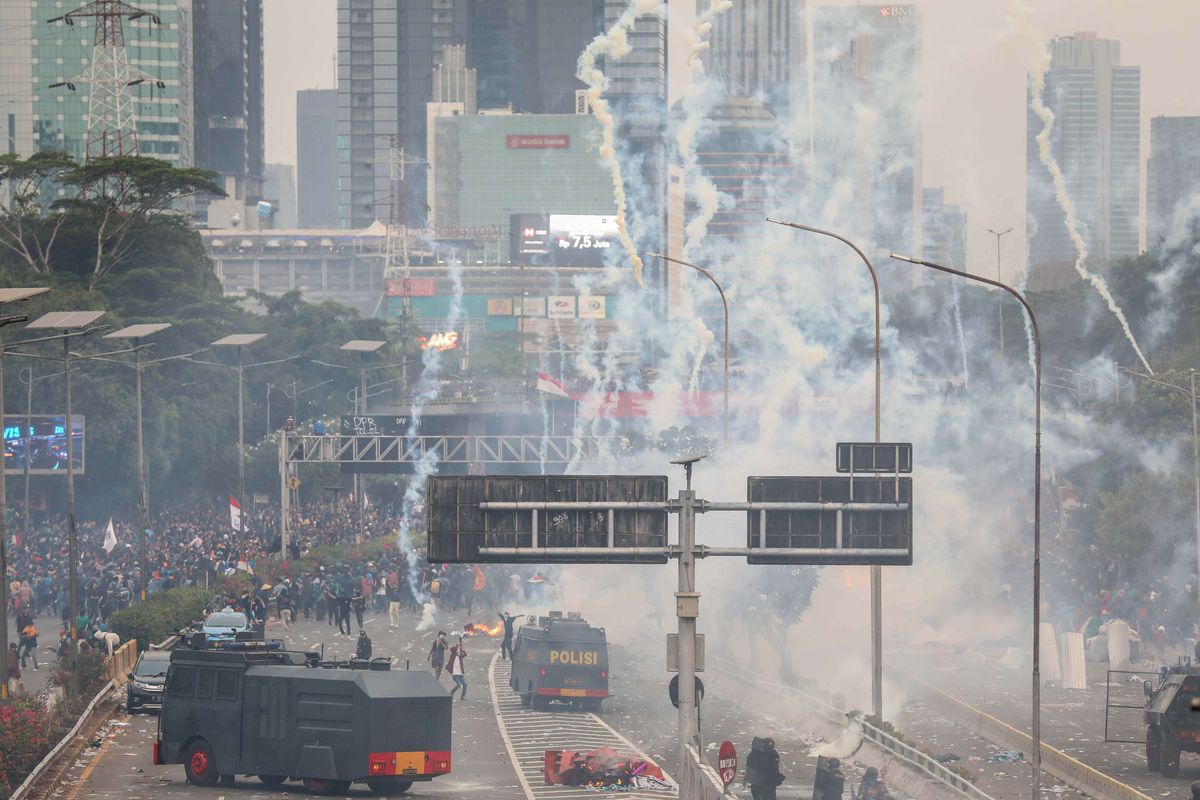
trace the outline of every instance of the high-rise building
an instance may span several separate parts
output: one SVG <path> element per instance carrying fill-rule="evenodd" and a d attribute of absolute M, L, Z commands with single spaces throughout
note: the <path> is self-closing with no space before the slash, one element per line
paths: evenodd
<path fill-rule="evenodd" d="M 427 104 L 431 96 L 431 76 L 447 46 L 467 42 L 468 0 L 338 0 L 338 225 L 343 228 L 365 228 L 375 220 L 387 217 L 392 188 L 389 170 L 391 147 L 403 149 L 406 163 L 399 217 L 406 224 L 418 227 L 426 218 L 426 173 L 422 162 L 426 157 Z"/>
<path fill-rule="evenodd" d="M 809 8 L 814 53 L 801 67 L 805 91 L 792 94 L 797 115 L 812 122 L 811 139 L 812 169 L 809 176 L 814 194 L 825 196 L 843 195 L 855 199 L 846 205 L 837 223 L 874 252 L 917 249 L 922 225 L 920 97 L 918 80 L 921 61 L 921 19 L 917 7 L 909 5 L 831 6 Z M 805 75 L 810 63 L 814 73 Z"/>
<path fill-rule="evenodd" d="M 1150 138 L 1150 155 L 1147 167 L 1147 246 L 1154 246 L 1170 231 L 1175 215 L 1190 203 L 1200 199 L 1200 116 L 1176 117 L 1158 116 L 1151 119 Z"/>
<path fill-rule="evenodd" d="M 337 228 L 337 193 L 338 171 L 337 128 L 337 89 L 320 89 L 316 90 L 302 90 L 297 93 L 297 191 L 298 221 L 301 228 Z"/>
<path fill-rule="evenodd" d="M 228 194 L 237 200 L 252 200 L 262 194 L 265 164 L 262 0 L 191 0 L 191 51 L 195 136 L 195 165 L 218 172 Z"/>
<path fill-rule="evenodd" d="M 923 234 L 921 254 L 923 258 L 958 269 L 966 270 L 966 235 L 967 217 L 965 211 L 959 206 L 945 203 L 944 190 L 939 187 L 923 189 Z"/>
<path fill-rule="evenodd" d="M 584 88 L 576 76 L 578 58 L 595 34 L 597 26 L 596 0 L 472 0 L 469 7 L 468 63 L 479 75 L 479 105 L 483 108 L 511 107 L 517 112 L 559 114 L 573 113 L 576 90 Z"/>
<path fill-rule="evenodd" d="M 84 160 L 89 120 L 89 97 L 92 87 L 79 79 L 91 61 L 96 19 L 80 16 L 70 25 L 46 20 L 63 16 L 64 12 L 86 5 L 55 0 L 0 0 L 0 24 L 7 32 L 0 51 L 0 128 L 3 132 L 4 150 L 28 155 L 37 150 L 60 150 L 80 161 Z M 192 164 L 191 125 L 192 95 L 181 65 L 190 63 L 191 40 L 182 34 L 188 30 L 192 0 L 146 0 L 135 5 L 148 14 L 135 20 L 125 17 L 122 23 L 130 66 L 151 78 L 126 89 L 136 101 L 134 110 L 138 152 L 182 165 Z M 160 24 L 154 24 L 151 14 L 158 17 Z"/>
<path fill-rule="evenodd" d="M 733 7 L 716 16 L 709 36 L 710 48 L 702 54 L 708 73 L 724 82 L 731 96 L 750 97 L 759 96 L 768 110 L 780 117 L 786 115 L 789 107 L 790 94 L 796 87 L 795 79 L 800 77 L 803 58 L 805 0 L 739 0 Z M 710 0 L 696 0 L 698 15 L 710 6 Z"/>
<path fill-rule="evenodd" d="M 506 113 L 445 116 L 432 122 L 436 134 L 430 160 L 435 165 L 433 203 L 437 228 L 488 228 L 506 232 L 513 214 L 553 215 L 570 214 L 611 216 L 615 206 L 611 176 L 598 159 L 600 128 L 593 115 L 543 115 Z"/>
<path fill-rule="evenodd" d="M 1139 246 L 1140 208 L 1139 191 L 1140 159 L 1140 67 L 1121 65 L 1119 41 L 1098 38 L 1094 31 L 1053 38 L 1049 46 L 1051 61 L 1045 77 L 1043 101 L 1055 117 L 1049 148 L 1063 173 L 1069 198 L 1074 205 L 1089 252 L 1089 263 L 1106 262 L 1138 254 Z M 1030 286 L 1049 289 L 1069 281 L 1077 254 L 1049 171 L 1040 159 L 1036 138 L 1045 125 L 1030 107 L 1027 117 L 1027 166 L 1026 211 L 1029 234 Z"/>

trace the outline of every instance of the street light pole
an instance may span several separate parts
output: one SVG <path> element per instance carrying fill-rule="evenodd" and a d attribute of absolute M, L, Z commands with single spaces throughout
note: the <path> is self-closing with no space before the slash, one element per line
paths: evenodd
<path fill-rule="evenodd" d="M 243 509 L 249 510 L 245 495 L 245 453 L 244 430 L 244 405 L 243 398 L 244 376 L 243 349 L 240 345 L 236 347 L 237 355 L 237 386 L 239 461 L 239 495 L 238 500 Z M 241 523 L 242 533 L 248 528 L 244 519 Z"/>
<path fill-rule="evenodd" d="M 690 268 L 702 274 L 712 283 L 719 293 L 723 308 L 723 442 L 727 447 L 729 443 L 729 310 L 726 296 L 720 284 L 709 271 L 697 265 L 671 257 L 655 253 L 647 254 L 672 263 Z"/>
<path fill-rule="evenodd" d="M 1032 800 L 1040 800 L 1041 772 L 1041 743 L 1040 710 L 1041 683 L 1040 672 L 1040 570 L 1041 535 L 1040 522 L 1041 498 L 1041 421 L 1042 353 L 1039 329 L 1035 313 L 1023 295 L 1017 290 L 1003 282 L 964 272 L 931 262 L 892 253 L 892 258 L 982 283 L 1006 291 L 1020 302 L 1030 320 L 1035 352 L 1035 443 L 1034 476 L 1033 572 L 1032 735 Z"/>
<path fill-rule="evenodd" d="M 135 392 L 136 398 L 138 495 L 138 551 L 140 578 L 139 583 L 141 601 L 146 601 L 149 576 L 146 550 L 147 500 L 143 434 L 142 367 L 142 354 L 140 349 L 135 352 Z"/>
<path fill-rule="evenodd" d="M 874 432 L 876 443 L 881 442 L 881 311 L 880 290 L 877 272 L 871 260 L 854 242 L 834 232 L 800 224 L 766 218 L 770 222 L 833 238 L 850 247 L 865 264 L 871 277 L 874 296 L 875 358 Z M 873 564 L 870 568 L 872 676 L 872 706 L 874 715 L 878 720 L 883 721 L 882 694 L 882 567 Z"/>
<path fill-rule="evenodd" d="M 69 339 L 63 338 L 63 358 L 66 402 L 65 422 L 67 445 L 67 484 L 68 530 L 69 590 L 70 618 L 69 622 L 71 657 L 71 667 L 69 679 L 69 697 L 78 698 L 79 688 L 78 663 L 79 649 L 77 643 L 78 632 L 77 627 L 78 609 L 77 586 L 77 537 L 75 517 L 74 466 L 72 409 L 71 359 L 69 349 Z"/>
<path fill-rule="evenodd" d="M 996 281 L 1003 281 L 1001 269 L 1001 237 L 1013 231 L 1011 227 L 1002 231 L 998 231 L 989 228 L 987 231 L 996 237 L 997 276 Z M 999 346 L 1001 358 L 1003 358 L 1005 349 L 1004 330 L 1003 306 L 999 296 L 997 300 L 998 317 L 999 339 Z"/>

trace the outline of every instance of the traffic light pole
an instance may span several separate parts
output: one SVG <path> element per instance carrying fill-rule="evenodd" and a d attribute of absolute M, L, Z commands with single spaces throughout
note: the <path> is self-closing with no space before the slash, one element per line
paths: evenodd
<path fill-rule="evenodd" d="M 695 691 L 696 653 L 696 632 L 700 595 L 695 589 L 695 493 L 690 487 L 690 463 L 687 467 L 688 488 L 679 492 L 679 541 L 677 605 L 679 713 L 678 718 L 679 729 L 680 763 L 686 763 L 689 756 L 687 748 L 698 735 L 697 720 L 697 699 Z"/>

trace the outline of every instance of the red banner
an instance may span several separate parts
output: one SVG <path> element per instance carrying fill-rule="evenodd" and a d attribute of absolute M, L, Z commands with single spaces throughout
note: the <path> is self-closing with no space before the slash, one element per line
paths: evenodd
<path fill-rule="evenodd" d="M 570 136 L 566 134 L 516 134 L 506 136 L 506 145 L 508 149 L 568 149 L 570 145 Z"/>
<path fill-rule="evenodd" d="M 407 279 L 389 279 L 385 280 L 386 295 L 390 297 L 431 297 L 435 295 L 436 285 L 436 280 L 432 278 L 411 278 Z"/>

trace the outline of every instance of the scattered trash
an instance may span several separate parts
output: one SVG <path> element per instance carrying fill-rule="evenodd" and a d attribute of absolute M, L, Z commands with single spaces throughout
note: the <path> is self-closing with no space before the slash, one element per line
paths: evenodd
<path fill-rule="evenodd" d="M 959 756 L 953 753 L 947 753 L 945 754 L 935 756 L 935 760 L 943 764 L 946 764 L 959 761 L 961 760 Z"/>
<path fill-rule="evenodd" d="M 1023 760 L 1023 754 L 1019 752 L 1005 750 L 994 753 L 988 759 L 988 763 L 1017 763 Z"/>

